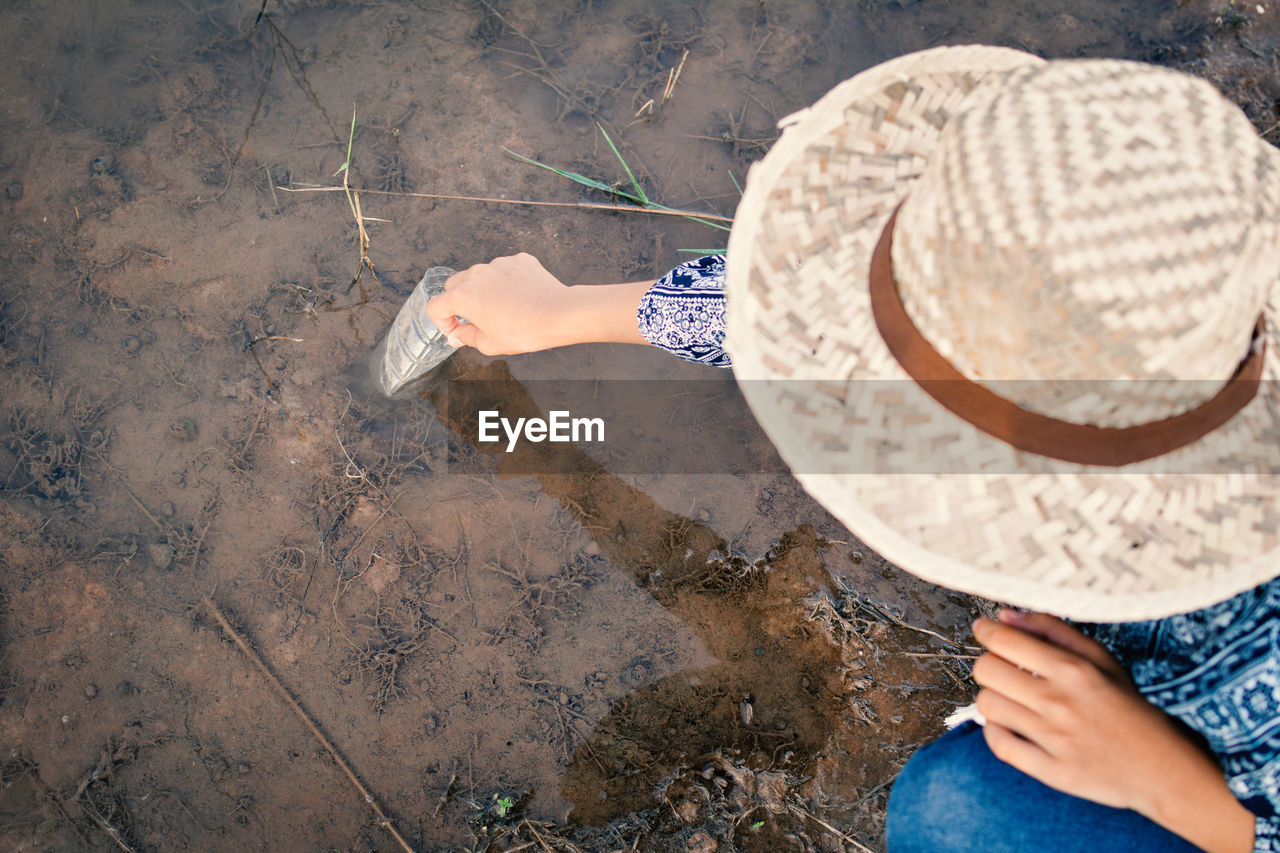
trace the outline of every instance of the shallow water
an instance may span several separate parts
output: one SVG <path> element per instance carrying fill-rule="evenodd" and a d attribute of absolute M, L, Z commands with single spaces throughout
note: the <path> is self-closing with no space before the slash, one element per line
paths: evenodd
<path fill-rule="evenodd" d="M 393 849 L 397 844 L 313 735 L 220 627 L 206 598 L 229 617 L 416 849 L 514 848 L 565 823 L 613 828 L 577 838 L 588 849 L 699 849 L 698 832 L 729 849 L 841 849 L 847 842 L 788 807 L 804 808 L 863 843 L 879 846 L 884 797 L 895 770 L 966 693 L 945 642 L 905 624 L 960 638 L 976 603 L 911 579 L 864 549 L 780 468 L 727 374 L 638 348 L 599 345 L 496 361 L 459 353 L 423 400 L 384 401 L 367 387 L 367 354 L 423 269 L 530 250 L 568 283 L 623 281 L 661 274 L 696 250 L 723 247 L 723 232 L 674 218 L 374 194 L 403 192 L 568 201 L 599 197 L 503 154 L 503 148 L 612 183 L 626 180 L 596 125 L 605 126 L 649 195 L 669 205 L 731 215 L 746 168 L 771 145 L 776 122 L 854 72 L 901 53 L 942 43 L 993 42 L 1055 56 L 1116 56 L 1181 63 L 1220 29 L 1205 6 L 1167 2 L 757 2 L 165 3 L 158 2 L 13 3 L 0 10 L 3 244 L 0 250 L 0 605 L 4 847 L 46 849 Z M 489 453 L 458 430 L 482 403 L 529 411 L 565 397 L 612 412 L 633 412 L 638 380 L 687 381 L 685 403 L 642 423 L 617 414 L 642 461 L 570 447 L 543 455 Z M 358 230 L 344 193 L 290 190 L 340 184 L 354 110 L 349 183 L 362 191 L 371 265 L 362 269 Z M 464 374 L 487 379 L 452 397 L 447 379 Z M 689 51 L 670 98 L 662 92 Z"/>

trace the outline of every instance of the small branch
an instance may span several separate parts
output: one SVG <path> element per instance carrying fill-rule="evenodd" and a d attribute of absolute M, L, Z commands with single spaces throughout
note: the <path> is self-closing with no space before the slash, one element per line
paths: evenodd
<path fill-rule="evenodd" d="M 119 831 L 114 827 L 93 808 L 82 804 L 82 811 L 94 821 L 115 843 L 125 853 L 135 853 L 134 849 L 123 840 Z"/>
<path fill-rule="evenodd" d="M 835 835 L 842 841 L 853 846 L 860 853 L 873 853 L 872 850 L 834 827 L 810 812 L 793 805 L 787 805 L 791 811 L 799 816 L 810 819 Z"/>
<path fill-rule="evenodd" d="M 693 211 L 639 207 L 587 202 L 561 202 L 485 197 L 362 189 L 352 191 L 366 194 L 399 197 L 465 201 L 536 206 L 564 207 L 614 212 L 691 217 L 722 222 L 734 222 L 732 217 Z M 347 188 L 340 186 L 326 186 L 322 187 L 278 187 L 282 192 L 344 192 Z"/>
<path fill-rule="evenodd" d="M 277 693 L 304 723 L 310 732 L 347 776 L 353 786 L 378 817 L 378 824 L 392 835 L 406 853 L 414 853 L 413 849 L 399 833 L 373 796 L 361 782 L 352 769 L 337 750 L 323 734 L 295 699 L 268 668 L 261 658 L 231 625 L 214 602 L 206 597 L 204 602 L 223 630 L 251 661 Z"/>
<path fill-rule="evenodd" d="M 266 341 L 288 341 L 301 343 L 305 340 L 295 337 L 274 335 L 263 335 L 255 338 L 247 342 L 241 351 L 246 351 L 250 350 L 257 344 Z"/>
<path fill-rule="evenodd" d="M 268 186 L 270 190 L 276 213 L 280 213 L 280 209 L 274 181 L 271 176 L 269 167 L 264 164 L 264 170 L 266 174 Z M 264 9 L 265 7 L 266 0 L 264 0 Z"/>
<path fill-rule="evenodd" d="M 671 98 L 689 54 L 689 50 L 685 49 L 678 66 L 669 73 L 668 80 L 661 99 L 661 106 L 665 106 Z"/>

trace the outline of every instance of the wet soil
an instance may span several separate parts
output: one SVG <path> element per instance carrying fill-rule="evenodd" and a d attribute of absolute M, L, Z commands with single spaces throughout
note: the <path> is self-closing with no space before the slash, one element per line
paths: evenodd
<path fill-rule="evenodd" d="M 1213 79 L 1276 139 L 1276 15 L 1253 4 L 977 2 L 367 2 L 26 2 L 0 9 L 0 226 L 0 848 L 16 850 L 856 850 L 883 846 L 883 807 L 896 770 L 968 696 L 966 624 L 985 604 L 915 581 L 867 550 L 773 464 L 728 375 L 639 348 L 595 346 L 496 361 L 461 353 L 414 399 L 390 402 L 369 393 L 367 354 L 422 270 L 529 250 L 570 284 L 654 277 L 699 250 L 723 247 L 724 233 L 677 218 L 380 194 L 405 192 L 575 202 L 605 198 L 505 155 L 503 148 L 626 188 L 630 183 L 599 129 L 610 135 L 650 197 L 672 206 L 733 215 L 738 181 L 774 140 L 774 123 L 857 70 L 907 51 L 942 43 L 989 42 L 1054 56 L 1118 56 L 1173 64 Z M 697 383 L 692 415 L 622 428 L 673 452 L 695 433 L 708 446 L 706 474 L 563 448 L 495 455 L 467 438 L 481 405 L 533 413 L 558 384 L 599 379 Z M 345 193 L 305 190 L 341 185 L 350 140 L 349 186 L 359 188 L 370 262 Z"/>

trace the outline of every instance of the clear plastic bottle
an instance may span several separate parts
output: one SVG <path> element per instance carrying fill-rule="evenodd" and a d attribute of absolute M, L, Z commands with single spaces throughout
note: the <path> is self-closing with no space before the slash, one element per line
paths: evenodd
<path fill-rule="evenodd" d="M 427 270 L 412 293 L 407 299 L 384 337 L 374 352 L 371 364 L 372 375 L 380 390 L 390 398 L 414 380 L 422 376 L 440 364 L 454 352 L 445 335 L 431 320 L 426 313 L 426 303 L 435 296 L 443 292 L 445 281 L 456 272 L 448 267 L 437 266 Z"/>

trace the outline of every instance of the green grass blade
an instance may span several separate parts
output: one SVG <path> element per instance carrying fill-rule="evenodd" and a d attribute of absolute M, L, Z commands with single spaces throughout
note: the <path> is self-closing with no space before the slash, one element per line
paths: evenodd
<path fill-rule="evenodd" d="M 737 190 L 740 196 L 743 195 L 743 189 L 731 170 L 728 173 L 731 180 L 733 184 Z"/>
<path fill-rule="evenodd" d="M 622 163 L 639 195 L 634 195 L 598 180 L 587 177 L 577 173 L 551 166 L 535 159 L 519 154 L 504 146 L 503 151 L 519 161 L 547 170 L 587 187 L 645 208 L 660 210 L 677 213 L 683 212 L 651 200 L 645 195 L 616 148 L 612 149 Z M 688 215 L 681 217 L 725 232 L 731 231 L 730 227 L 721 223 L 701 218 L 696 215 Z M 601 130 L 612 148 L 613 144 L 601 127 Z"/>
<path fill-rule="evenodd" d="M 587 177 L 580 174 L 557 168 L 517 153 L 505 147 L 502 149 L 510 155 L 521 161 L 547 170 L 594 189 L 605 191 L 613 191 L 612 187 L 599 181 Z"/>
<path fill-rule="evenodd" d="M 587 187 L 621 198 L 642 206 L 646 206 L 646 200 L 620 190 L 606 183 L 572 172 L 554 167 L 531 158 L 519 154 L 504 147 L 503 150 L 510 155 L 521 161 L 555 173 Z"/>
<path fill-rule="evenodd" d="M 677 249 L 678 252 L 683 253 L 689 253 L 701 255 L 723 255 L 727 253 L 727 248 L 717 248 L 715 249 Z"/>
<path fill-rule="evenodd" d="M 601 124 L 597 121 L 597 126 L 615 155 L 623 167 L 635 190 L 636 194 L 640 199 L 642 204 L 649 205 L 649 200 L 630 169 L 628 165 Z"/>
<path fill-rule="evenodd" d="M 694 216 L 684 216 L 685 219 L 720 230 L 727 232 L 731 231 L 730 227 L 718 222 L 704 219 Z"/>
<path fill-rule="evenodd" d="M 353 115 L 350 128 L 346 160 L 338 170 L 338 173 L 348 170 L 351 160 L 351 155 L 353 144 L 354 132 L 356 125 L 356 111 L 353 107 Z"/>

